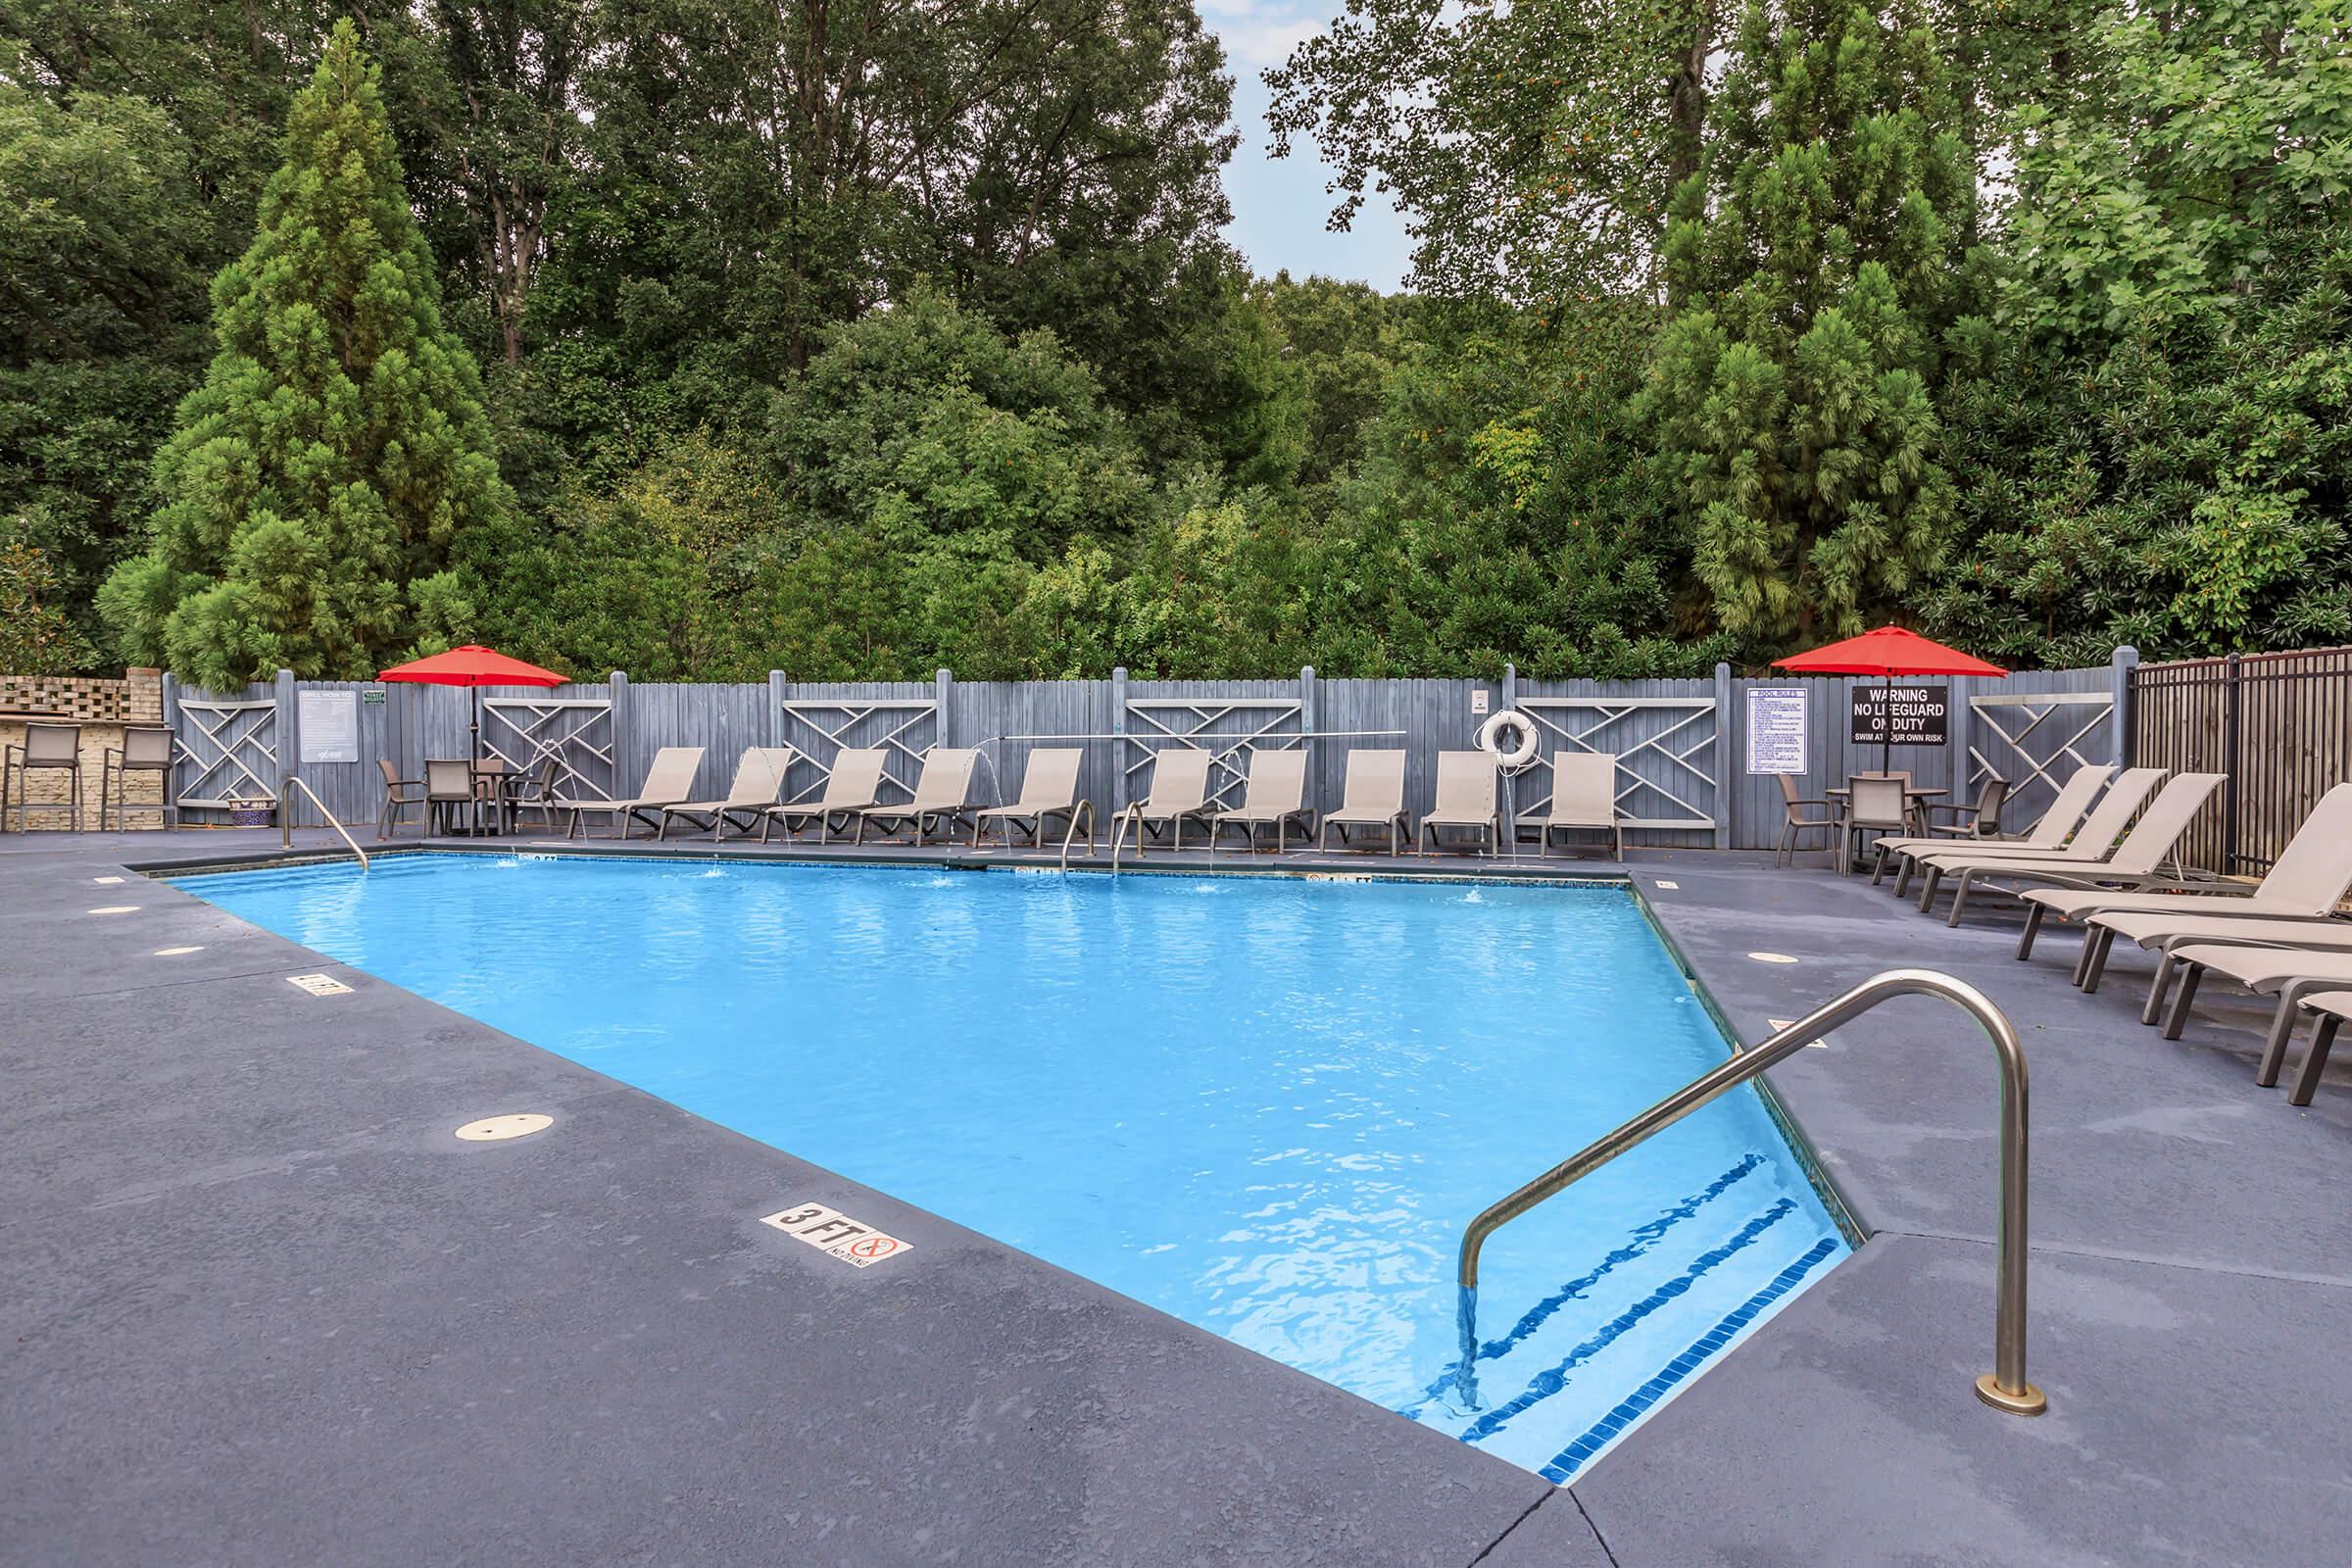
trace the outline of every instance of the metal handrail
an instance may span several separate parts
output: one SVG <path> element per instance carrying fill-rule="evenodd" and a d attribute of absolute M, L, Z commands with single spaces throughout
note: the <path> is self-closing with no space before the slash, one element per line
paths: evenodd
<path fill-rule="evenodd" d="M 287 774 L 285 780 L 286 784 L 298 790 L 317 808 L 326 823 L 340 835 L 359 859 L 364 871 L 370 868 L 368 856 L 345 827 L 333 815 L 307 783 L 297 775 Z M 290 847 L 293 810 L 291 801 L 281 802 L 281 847 Z"/>
<path fill-rule="evenodd" d="M 2026 1343 L 2028 1246 L 2028 1079 L 2022 1045 L 2011 1023 L 1981 991 L 1953 977 L 1922 969 L 1895 969 L 1873 977 L 1676 1092 L 1479 1214 L 1464 1231 L 1459 1259 L 1461 1359 L 1455 1377 L 1457 1392 L 1475 1409 L 1476 1297 L 1481 1250 L 1492 1233 L 1651 1136 L 1801 1050 L 1811 1041 L 1896 996 L 1927 994 L 1950 1002 L 1975 1017 L 1994 1046 L 2001 1075 L 1998 1147 L 1999 1191 L 1996 1229 L 1996 1289 L 1995 1370 L 1975 1380 L 1979 1397 L 1998 1411 L 2037 1416 L 2047 1408 L 2046 1396 L 2027 1379 Z"/>

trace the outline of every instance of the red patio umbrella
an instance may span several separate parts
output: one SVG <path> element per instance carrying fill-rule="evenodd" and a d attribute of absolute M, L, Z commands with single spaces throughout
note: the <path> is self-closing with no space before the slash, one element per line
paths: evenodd
<path fill-rule="evenodd" d="M 1903 628 L 1888 625 L 1829 645 L 1774 662 L 1774 666 L 1802 672 L 1883 676 L 1888 686 L 1897 675 L 1986 675 L 2005 678 L 2007 670 Z M 1886 770 L 1890 760 L 1891 731 L 1883 747 L 1882 772 Z"/>
<path fill-rule="evenodd" d="M 377 680 L 477 688 L 471 726 L 472 758 L 478 760 L 480 710 L 478 688 L 489 686 L 534 686 L 551 688 L 567 683 L 566 676 L 477 645 L 467 645 L 380 670 Z"/>

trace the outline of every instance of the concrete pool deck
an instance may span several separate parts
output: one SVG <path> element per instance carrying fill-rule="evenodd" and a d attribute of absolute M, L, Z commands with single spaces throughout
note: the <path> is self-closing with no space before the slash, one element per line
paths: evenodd
<path fill-rule="evenodd" d="M 274 856 L 274 832 L 0 835 L 0 1261 L 13 1310 L 0 1405 L 0 1563 L 534 1562 L 1529 1564 L 2340 1562 L 2352 1527 L 2352 1377 L 2334 1355 L 2352 1319 L 2352 1211 L 2333 1188 L 2352 1139 L 2344 1073 L 2302 1112 L 2250 1081 L 2266 1008 L 2215 990 L 2178 1044 L 2136 1024 L 2138 956 L 2091 999 L 2068 988 L 2072 937 L 2013 962 L 2014 921 L 1989 906 L 1954 933 L 1858 880 L 1729 856 L 1637 851 L 1629 870 L 1702 981 L 1748 1040 L 1883 967 L 1925 963 L 1985 988 L 2025 1034 L 2034 1086 L 2033 1366 L 2052 1412 L 2030 1422 L 1985 1410 L 1969 1385 L 1991 1354 L 1991 1053 L 1962 1015 L 1917 998 L 1891 1005 L 1772 1073 L 1872 1240 L 1565 1490 L 996 1243 L 727 1131 L 238 921 L 123 866 Z M 797 1200 L 826 1202 L 914 1241 L 907 1270 L 853 1270 L 756 1223 Z M 458 1144 L 457 1124 L 515 1108 L 556 1114 L 551 1131 L 511 1145 Z M 1476 862 L 1291 857 L 1284 868 L 1477 871 Z M 285 981 L 315 971 L 354 989 L 315 999 Z"/>

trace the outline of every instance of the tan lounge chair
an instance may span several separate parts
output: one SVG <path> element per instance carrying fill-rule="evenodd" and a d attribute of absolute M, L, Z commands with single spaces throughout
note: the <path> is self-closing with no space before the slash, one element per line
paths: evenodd
<path fill-rule="evenodd" d="M 2352 782 L 2335 786 L 2321 799 L 2257 886 L 2217 884 L 2212 892 L 2196 894 L 2120 894 L 2099 890 L 2029 890 L 2028 924 L 2017 956 L 2029 956 L 2035 934 L 2046 914 L 2086 920 L 2085 951 L 2077 967 L 2078 985 L 2103 964 L 2116 930 L 2101 932 L 2105 914 L 2138 914 L 2175 919 L 2208 915 L 2230 919 L 2309 920 L 2328 915 L 2352 887 Z M 2094 978 L 2083 988 L 2096 989 Z"/>
<path fill-rule="evenodd" d="M 772 827 L 781 822 L 789 838 L 812 821 L 818 826 L 820 845 L 828 841 L 831 832 L 847 830 L 862 811 L 877 805 L 889 754 L 884 748 L 837 750 L 821 795 L 815 803 L 789 802 L 768 807 L 761 816 L 761 842 L 767 844 Z"/>
<path fill-rule="evenodd" d="M 1390 856 L 1400 855 L 1402 837 L 1411 834 L 1410 818 L 1403 804 L 1407 756 L 1404 750 L 1355 749 L 1348 752 L 1342 806 L 1322 816 L 1319 847 L 1328 851 L 1331 832 L 1337 827 L 1343 847 L 1348 847 L 1348 828 L 1388 829 Z"/>
<path fill-rule="evenodd" d="M 1497 770 L 1494 759 L 1484 751 L 1441 751 L 1438 755 L 1437 796 L 1432 809 L 1421 819 L 1416 840 L 1417 853 L 1427 855 L 1436 844 L 1439 828 L 1477 828 L 1481 835 L 1481 847 L 1499 853 L 1501 837 L 1500 813 L 1497 808 Z"/>
<path fill-rule="evenodd" d="M 1155 752 L 1150 791 L 1145 800 L 1131 803 L 1120 815 L 1112 847 L 1115 861 L 1120 840 L 1130 825 L 1134 826 L 1136 853 L 1144 854 L 1146 832 L 1155 832 L 1152 824 L 1165 823 L 1172 849 L 1181 851 L 1182 826 L 1189 820 L 1206 827 L 1209 821 L 1208 783 L 1212 760 L 1211 753 L 1198 748 L 1168 748 Z"/>
<path fill-rule="evenodd" d="M 1949 847 L 1913 854 L 1910 864 L 1926 874 L 1917 906 L 1924 912 L 1930 908 L 1945 875 L 1963 875 L 1971 866 L 2061 865 L 2104 862 L 2113 857 L 2132 823 L 2166 773 L 2162 768 L 2132 768 L 2121 773 L 2079 827 L 2069 848 L 2052 851 L 1999 844 Z"/>
<path fill-rule="evenodd" d="M 700 747 L 665 747 L 657 752 L 638 794 L 626 799 L 606 801 L 560 798 L 550 804 L 567 815 L 566 839 L 578 834 L 583 814 L 602 814 L 616 823 L 616 836 L 626 838 L 631 821 L 641 820 L 654 829 L 660 825 L 651 812 L 690 799 L 705 751 Z"/>
<path fill-rule="evenodd" d="M 748 834 L 753 821 L 759 819 L 780 794 L 797 754 L 790 747 L 758 747 L 745 749 L 726 797 L 718 801 L 684 803 L 662 807 L 658 838 L 664 839 L 672 817 L 681 818 L 698 827 L 709 826 L 714 843 L 723 837 L 724 828 L 733 821 Z"/>
<path fill-rule="evenodd" d="M 2290 1091 L 2289 1103 L 2298 1106 L 2310 1104 L 2341 1024 L 2352 1019 L 2352 989 L 2323 992 L 2304 997 L 2301 1005 L 2314 1014 L 2318 1021 L 2313 1041 L 2307 1051 Z"/>
<path fill-rule="evenodd" d="M 1551 760 L 1552 789 L 1549 811 L 1541 826 L 1540 857 L 1548 857 L 1554 832 L 1591 831 L 1607 834 L 1614 858 L 1623 859 L 1622 830 L 1616 806 L 1617 758 L 1613 754 L 1555 752 Z"/>
<path fill-rule="evenodd" d="M 938 821 L 951 844 L 956 822 L 968 820 L 970 786 L 979 754 L 976 749 L 934 747 L 925 753 L 912 799 L 906 804 L 868 807 L 858 813 L 857 843 L 862 844 L 865 827 L 870 823 L 883 833 L 895 833 L 907 824 L 912 824 L 915 845 L 925 844 L 931 825 Z"/>
<path fill-rule="evenodd" d="M 1995 882 L 2015 895 L 2019 882 L 2041 882 L 2073 887 L 2108 886 L 2137 891 L 2185 885 L 2181 873 L 2165 871 L 2189 824 L 2226 779 L 2219 773 L 2189 773 L 2176 776 L 2159 792 L 2128 835 L 2104 858 L 2021 858 L 2012 861 L 1990 858 L 1964 862 L 1929 861 L 1958 875 L 1949 924 L 1957 925 L 1970 887 L 1984 881 Z"/>
<path fill-rule="evenodd" d="M 1975 807 L 1930 806 L 1931 832 L 1925 837 L 1882 838 L 1874 844 L 1878 856 L 1872 881 L 1876 886 L 1891 859 L 1904 861 L 1917 853 L 1978 847 L 1986 842 L 2036 852 L 2060 850 L 2087 810 L 2094 796 L 2115 771 L 2111 764 L 2090 764 L 2075 769 L 2031 831 L 2012 840 L 1996 832 L 1998 812 L 2008 800 L 2010 784 L 1996 776 L 1985 779 Z M 1932 820 L 1936 811 L 1966 816 L 1969 820 L 1936 829 Z M 1896 884 L 1898 894 L 1907 886 L 1908 868 L 1905 864 Z M 1981 840 L 1976 846 L 1955 840 Z"/>
<path fill-rule="evenodd" d="M 1279 750 L 1251 750 L 1242 806 L 1213 813 L 1210 819 L 1210 850 L 1213 855 L 1223 830 L 1230 825 L 1241 828 L 1249 849 L 1255 851 L 1257 829 L 1270 825 L 1276 830 L 1278 855 L 1287 849 L 1287 831 L 1292 822 L 1299 825 L 1303 840 L 1311 841 L 1314 831 L 1314 812 L 1304 803 L 1307 753 L 1302 747 Z"/>
<path fill-rule="evenodd" d="M 1912 875 L 1923 869 L 1922 858 L 1930 855 L 1978 854 L 2010 857 L 2046 855 L 2087 857 L 2095 840 L 2103 849 L 2121 836 L 2132 816 L 2165 775 L 2162 769 L 2132 769 L 2119 776 L 2108 764 L 2092 764 L 2073 773 L 2032 832 L 2024 840 L 1966 845 L 1923 839 L 1899 840 L 1900 870 L 1894 889 L 1897 897 L 1906 895 Z"/>
<path fill-rule="evenodd" d="M 1031 750 L 1025 763 L 1021 795 L 1014 804 L 984 808 L 975 813 L 975 848 L 992 820 L 1000 823 L 1007 850 L 1012 847 L 1014 825 L 1027 822 L 1034 846 L 1041 847 L 1049 819 L 1056 814 L 1067 818 L 1061 848 L 1066 853 L 1083 816 L 1088 834 L 1088 855 L 1095 855 L 1096 840 L 1093 802 L 1077 796 L 1083 754 L 1080 748 L 1048 748 Z"/>
<path fill-rule="evenodd" d="M 2193 944 L 2170 950 L 2165 961 L 2179 970 L 2180 980 L 2164 1023 L 2163 1038 L 2176 1041 L 2182 1032 L 2201 980 L 2210 972 L 2233 979 L 2256 995 L 2276 995 L 2278 1000 L 2257 1074 L 2258 1085 L 2275 1085 L 2283 1063 L 2301 1004 L 2306 997 L 2352 986 L 2352 952 L 2305 950 Z"/>
<path fill-rule="evenodd" d="M 2097 991 L 2114 937 L 2123 936 L 2159 953 L 2158 970 L 2142 1012 L 2142 1022 L 2154 1023 L 2161 1014 L 2173 967 L 2163 960 L 2175 950 L 2193 945 L 2219 945 L 2321 952 L 2352 951 L 2352 920 L 2312 918 L 2298 919 L 2247 918 L 2206 914 L 2106 912 L 2093 917 L 2101 928 L 2093 934 L 2107 939 L 2095 945 L 2086 944 L 2085 956 L 2077 961 L 2076 983 L 2088 994 Z"/>

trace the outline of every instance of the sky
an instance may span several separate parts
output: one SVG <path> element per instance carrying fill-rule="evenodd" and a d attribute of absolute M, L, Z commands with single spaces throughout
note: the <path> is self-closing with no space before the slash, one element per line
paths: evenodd
<path fill-rule="evenodd" d="M 1242 140 L 1223 176 L 1234 218 L 1224 232 L 1258 273 L 1268 275 L 1286 267 L 1296 277 L 1315 273 L 1370 283 L 1386 292 L 1398 288 L 1409 266 L 1410 243 L 1400 217 L 1373 190 L 1347 233 L 1332 233 L 1324 226 L 1338 199 L 1324 189 L 1334 174 L 1307 138 L 1295 138 L 1290 158 L 1273 159 L 1265 120 L 1269 96 L 1259 73 L 1282 62 L 1295 44 L 1321 31 L 1324 19 L 1338 10 L 1335 0 L 1197 0 L 1204 23 L 1223 42 L 1235 81 L 1234 116 Z"/>

